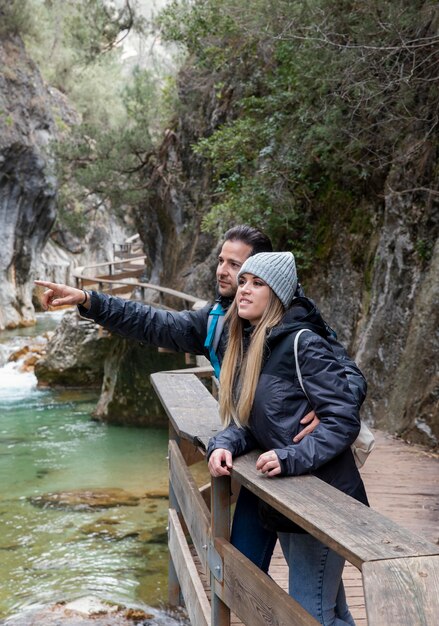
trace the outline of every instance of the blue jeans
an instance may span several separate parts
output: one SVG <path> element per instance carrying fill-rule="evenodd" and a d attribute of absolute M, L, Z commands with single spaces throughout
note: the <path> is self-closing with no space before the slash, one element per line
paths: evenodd
<path fill-rule="evenodd" d="M 242 486 L 237 500 L 234 514 L 230 540 L 232 544 L 258 567 L 267 574 L 273 552 L 277 539 L 277 532 L 266 530 L 262 525 L 259 519 L 258 510 L 258 497 Z"/>
<path fill-rule="evenodd" d="M 289 533 L 279 533 L 279 538 L 284 555 L 289 567 L 289 594 L 298 602 L 320 623 L 324 626 L 356 626 L 347 606 L 342 579 L 345 559 L 309 534 Z"/>
<path fill-rule="evenodd" d="M 290 572 L 290 594 L 323 624 L 334 624 L 334 626 L 356 626 L 347 606 L 341 574 L 343 570 L 344 560 L 308 534 L 279 533 L 279 537 Z M 265 529 L 260 522 L 258 511 L 258 496 L 241 486 L 234 513 L 231 535 L 231 543 L 260 569 L 267 573 L 278 536 L 276 532 Z M 334 587 L 336 596 L 335 605 L 329 611 L 333 621 L 322 622 L 314 611 L 323 611 L 323 606 L 327 605 L 326 597 L 328 589 L 327 577 L 335 577 Z M 332 571 L 332 561 L 336 562 L 336 570 Z M 315 598 L 315 601 L 308 601 L 307 595 Z M 300 586 L 293 581 L 299 580 Z M 300 590 L 294 591 L 298 585 Z M 294 555 L 294 567 L 292 567 Z"/>

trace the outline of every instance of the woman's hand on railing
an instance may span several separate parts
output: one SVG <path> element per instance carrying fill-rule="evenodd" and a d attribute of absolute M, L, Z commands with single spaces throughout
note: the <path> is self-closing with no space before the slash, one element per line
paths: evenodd
<path fill-rule="evenodd" d="M 230 471 L 233 465 L 232 462 L 232 455 L 230 451 L 222 448 L 218 448 L 213 451 L 209 458 L 208 467 L 210 472 L 213 477 L 230 476 Z"/>
<path fill-rule="evenodd" d="M 276 453 L 272 449 L 260 455 L 256 463 L 256 469 L 260 471 L 270 477 L 278 475 L 281 473 L 281 468 L 279 459 Z"/>
<path fill-rule="evenodd" d="M 34 281 L 36 285 L 47 288 L 41 297 L 41 303 L 44 309 L 48 309 L 50 307 L 58 307 L 70 305 L 81 305 L 88 309 L 90 308 L 90 296 L 86 291 L 68 286 L 63 284 L 52 283 L 52 282 L 36 280 Z"/>

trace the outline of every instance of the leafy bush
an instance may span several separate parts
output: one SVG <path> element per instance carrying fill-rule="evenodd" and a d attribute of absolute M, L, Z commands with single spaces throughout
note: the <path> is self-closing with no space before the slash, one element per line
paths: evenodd
<path fill-rule="evenodd" d="M 0 37 L 4 37 L 10 35 L 19 35 L 23 36 L 35 33 L 35 24 L 32 13 L 32 8 L 29 0 L 0 0 Z"/>
<path fill-rule="evenodd" d="M 436 28 L 439 18 L 437 5 L 418 0 L 299 0 L 255 0 L 248 4 L 236 0 L 174 0 L 162 13 L 159 23 L 164 37 L 187 47 L 189 64 L 197 71 L 200 82 L 217 85 L 216 97 L 218 104 L 224 93 L 233 93 L 228 120 L 200 139 L 193 149 L 210 163 L 215 181 L 211 210 L 205 220 L 205 228 L 223 230 L 233 221 L 247 221 L 263 227 L 272 235 L 277 245 L 286 245 L 290 241 L 305 263 L 331 246 L 325 219 L 330 215 L 333 230 L 339 222 L 369 231 L 372 215 L 357 216 L 361 198 L 367 193 L 379 206 L 381 199 L 376 194 L 392 163 L 397 160 L 402 141 L 413 135 L 412 157 L 417 158 L 425 141 L 435 141 L 434 130 L 438 125 L 439 96 L 435 84 L 439 62 L 439 39 Z M 342 205 L 334 199 L 344 198 Z"/>

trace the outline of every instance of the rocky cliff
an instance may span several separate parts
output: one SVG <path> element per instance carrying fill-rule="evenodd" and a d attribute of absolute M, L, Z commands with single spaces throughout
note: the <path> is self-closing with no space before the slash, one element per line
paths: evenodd
<path fill-rule="evenodd" d="M 0 41 L 0 120 L 1 124 L 0 143 L 0 279 L 2 286 L 0 293 L 0 329 L 33 322 L 33 310 L 30 284 L 32 280 L 35 261 L 42 251 L 55 219 L 55 205 L 56 183 L 54 172 L 54 164 L 49 147 L 56 130 L 52 111 L 54 102 L 37 69 L 26 54 L 21 40 L 17 37 Z"/>
<path fill-rule="evenodd" d="M 324 260 L 317 258 L 312 270 L 302 274 L 307 293 L 315 299 L 343 342 L 365 372 L 370 387 L 362 415 L 372 424 L 413 441 L 436 447 L 439 439 L 439 378 L 437 364 L 438 345 L 439 281 L 438 264 L 439 192 L 437 143 L 424 141 L 421 129 L 419 135 L 403 140 L 394 161 L 374 198 L 364 197 L 364 211 L 373 216 L 358 236 L 349 222 L 337 220 L 336 212 L 331 213 L 327 248 Z M 212 294 L 213 267 L 215 263 L 214 242 L 200 232 L 201 218 L 209 208 L 213 190 L 208 165 L 192 151 L 192 144 L 203 134 L 208 135 L 223 122 L 234 116 L 233 99 L 225 97 L 233 92 L 233 86 L 224 87 L 220 99 L 213 83 L 205 76 L 193 76 L 188 68 L 180 74 L 181 113 L 173 131 L 168 131 L 149 173 L 150 196 L 138 213 L 138 226 L 153 264 L 153 276 L 171 286 L 201 295 Z"/>
<path fill-rule="evenodd" d="M 67 229 L 53 228 L 56 218 L 58 185 L 54 152 L 54 145 L 71 127 L 79 122 L 79 116 L 64 95 L 44 82 L 38 69 L 29 57 L 19 37 L 0 38 L 0 310 L 0 329 L 34 323 L 33 280 L 37 278 L 72 283 L 72 267 L 106 261 L 113 256 L 112 243 L 122 243 L 133 231 L 133 226 L 114 219 L 104 205 L 89 210 L 85 234 L 81 237 L 72 235 Z"/>

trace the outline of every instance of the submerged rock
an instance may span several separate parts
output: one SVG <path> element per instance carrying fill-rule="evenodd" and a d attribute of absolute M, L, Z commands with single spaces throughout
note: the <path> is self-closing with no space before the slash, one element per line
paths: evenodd
<path fill-rule="evenodd" d="M 141 531 L 133 530 L 129 531 L 125 529 L 121 529 L 119 520 L 101 518 L 91 523 L 85 525 L 81 527 L 80 532 L 85 535 L 103 539 L 109 541 L 121 541 L 127 539 L 137 538 Z"/>
<path fill-rule="evenodd" d="M 88 490 L 76 490 L 70 491 L 49 493 L 30 497 L 29 500 L 35 506 L 46 508 L 68 509 L 75 511 L 83 511 L 99 509 L 105 509 L 122 506 L 136 506 L 140 503 L 140 498 L 120 488 L 97 488 Z"/>
<path fill-rule="evenodd" d="M 149 490 L 145 493 L 145 497 L 148 499 L 168 499 L 168 497 L 169 493 L 167 488 L 165 489 L 159 489 Z"/>
<path fill-rule="evenodd" d="M 176 612 L 171 614 L 154 609 L 135 607 L 130 607 L 105 601 L 93 596 L 86 596 L 69 602 L 59 602 L 53 605 L 33 610 L 29 610 L 0 622 L 0 624 L 12 626 L 57 626 L 61 625 L 66 626 L 111 626 L 133 626 L 133 624 L 145 626 L 175 626 L 189 623 L 185 616 Z"/>

